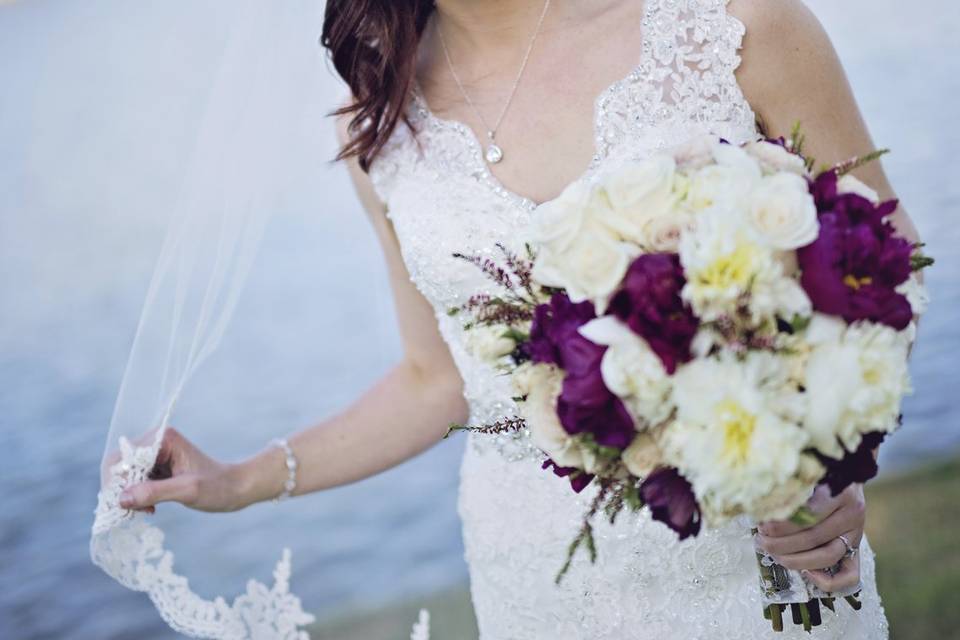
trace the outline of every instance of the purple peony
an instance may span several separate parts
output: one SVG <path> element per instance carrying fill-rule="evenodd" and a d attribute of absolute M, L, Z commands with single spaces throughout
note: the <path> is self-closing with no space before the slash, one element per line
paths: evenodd
<path fill-rule="evenodd" d="M 797 250 L 798 262 L 802 271 L 801 284 L 810 298 L 815 309 L 824 313 L 843 317 L 848 322 L 867 320 L 888 325 L 898 330 L 904 329 L 912 319 L 912 310 L 906 297 L 894 290 L 910 276 L 912 245 L 905 239 L 895 235 L 894 227 L 886 218 L 896 209 L 897 201 L 893 200 L 876 205 L 862 196 L 852 193 L 838 194 L 836 171 L 822 173 L 809 187 L 819 210 L 820 233 L 816 241 Z"/>
<path fill-rule="evenodd" d="M 542 469 L 546 469 L 552 467 L 554 474 L 560 477 L 568 477 L 572 488 L 576 493 L 580 493 L 592 480 L 594 476 L 583 471 L 572 467 L 559 467 L 553 460 L 548 458 L 542 465 Z"/>
<path fill-rule="evenodd" d="M 596 316 L 593 304 L 588 301 L 573 303 L 565 293 L 555 293 L 549 302 L 538 306 L 535 310 L 529 340 L 523 345 L 523 349 L 532 361 L 539 363 L 553 363 L 566 370 L 568 367 L 564 355 L 570 355 L 569 342 L 571 338 L 579 337 L 578 328 Z"/>
<path fill-rule="evenodd" d="M 599 445 L 624 449 L 629 445 L 635 435 L 635 426 L 633 420 L 622 401 L 604 385 L 598 364 L 597 370 L 587 375 L 579 376 L 568 375 L 564 380 L 562 390 L 557 403 L 558 416 L 563 427 L 569 434 L 590 433 Z"/>
<path fill-rule="evenodd" d="M 552 295 L 550 302 L 537 307 L 531 329 L 531 337 L 523 348 L 534 362 L 555 364 L 565 371 L 562 390 L 557 403 L 558 416 L 565 430 L 570 434 L 591 433 L 598 444 L 624 449 L 631 441 L 635 428 L 633 422 L 622 401 L 603 384 L 600 366 L 606 347 L 593 343 L 578 332 L 579 327 L 596 317 L 593 304 L 589 302 L 573 303 L 564 292 Z"/>
<path fill-rule="evenodd" d="M 630 265 L 621 289 L 611 299 L 608 312 L 619 318 L 646 341 L 661 360 L 667 373 L 674 373 L 678 365 L 691 359 L 690 347 L 698 326 L 698 320 L 679 295 L 686 282 L 678 254 L 659 253 L 641 255 Z"/>
<path fill-rule="evenodd" d="M 640 494 L 646 505 L 650 508 L 653 519 L 662 522 L 676 532 L 681 540 L 699 533 L 701 525 L 701 514 L 691 484 L 674 468 L 661 467 L 650 474 L 641 484 Z"/>

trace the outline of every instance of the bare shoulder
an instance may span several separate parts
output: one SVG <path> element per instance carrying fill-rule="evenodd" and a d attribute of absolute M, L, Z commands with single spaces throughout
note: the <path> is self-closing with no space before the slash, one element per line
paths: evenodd
<path fill-rule="evenodd" d="M 741 52 L 741 64 L 736 74 L 745 94 L 760 106 L 793 101 L 797 95 L 817 84 L 821 87 L 845 83 L 841 66 L 829 37 L 819 20 L 802 0 L 731 0 L 728 10 L 744 24 L 746 31 Z"/>
<path fill-rule="evenodd" d="M 800 121 L 809 134 L 829 138 L 840 130 L 857 131 L 857 138 L 836 153 L 864 152 L 869 145 L 869 140 L 843 66 L 825 29 L 811 10 L 800 0 L 731 0 L 729 7 L 731 14 L 740 19 L 746 27 L 737 76 L 742 92 L 771 134 L 782 134 L 788 131 L 794 122 Z"/>
<path fill-rule="evenodd" d="M 362 170 L 356 157 L 351 157 L 344 160 L 357 195 L 367 213 L 376 221 L 382 220 L 386 209 L 385 205 L 378 196 L 368 173 Z M 337 141 L 341 148 L 349 143 L 351 139 L 349 125 L 352 114 L 343 114 L 335 117 L 335 126 Z M 350 103 L 346 102 L 340 105 L 345 106 Z"/>

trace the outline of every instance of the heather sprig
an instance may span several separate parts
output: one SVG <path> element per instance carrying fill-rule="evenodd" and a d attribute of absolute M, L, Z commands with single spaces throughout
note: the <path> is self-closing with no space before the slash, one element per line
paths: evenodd
<path fill-rule="evenodd" d="M 455 432 L 462 431 L 481 433 L 490 435 L 495 434 L 514 432 L 521 430 L 526 426 L 526 422 L 522 417 L 516 416 L 512 416 L 489 423 L 478 425 L 463 425 L 454 423 L 450 425 L 447 432 L 443 438 L 447 438 Z"/>
<path fill-rule="evenodd" d="M 519 284 L 528 294 L 532 300 L 536 299 L 536 295 L 533 288 L 533 281 L 532 274 L 533 264 L 532 259 L 523 259 L 508 249 L 501 243 L 497 243 L 496 245 L 504 255 L 508 269 L 515 275 Z"/>

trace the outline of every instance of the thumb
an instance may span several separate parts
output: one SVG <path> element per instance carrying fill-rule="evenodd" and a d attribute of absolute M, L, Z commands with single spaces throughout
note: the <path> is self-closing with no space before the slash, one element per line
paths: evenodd
<path fill-rule="evenodd" d="M 173 501 L 187 503 L 195 499 L 196 493 L 196 478 L 192 475 L 180 475 L 168 479 L 148 481 L 127 487 L 121 494 L 119 501 L 120 507 L 126 509 L 145 509 L 161 502 Z"/>

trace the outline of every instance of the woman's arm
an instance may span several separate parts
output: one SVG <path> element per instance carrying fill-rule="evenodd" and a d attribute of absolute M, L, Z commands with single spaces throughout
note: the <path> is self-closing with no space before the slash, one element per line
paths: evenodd
<path fill-rule="evenodd" d="M 793 125 L 799 122 L 806 137 L 805 152 L 820 164 L 832 164 L 866 154 L 877 149 L 864 121 L 841 63 L 829 38 L 819 21 L 801 0 L 732 0 L 729 11 L 744 22 L 746 29 L 737 77 L 745 96 L 765 126 L 770 137 L 789 136 Z M 879 160 L 856 169 L 853 173 L 885 199 L 897 198 Z M 892 215 L 892 220 L 901 235 L 913 241 L 918 241 L 918 232 L 902 206 Z"/>
<path fill-rule="evenodd" d="M 799 122 L 806 137 L 804 152 L 821 164 L 833 164 L 866 154 L 876 149 L 856 102 L 846 75 L 829 38 L 817 19 L 800 0 L 733 0 L 729 5 L 731 13 L 745 22 L 746 30 L 737 78 L 745 96 L 771 137 L 788 137 L 794 124 Z M 808 506 L 819 516 L 819 523 L 809 528 L 787 522 L 773 522 L 761 524 L 758 544 L 787 567 L 810 572 L 810 578 L 826 591 L 836 590 L 856 583 L 859 578 L 858 555 L 846 562 L 839 573 L 831 575 L 821 570 L 833 565 L 843 557 L 847 546 L 837 537 L 844 534 L 854 547 L 860 544 L 865 520 L 865 505 L 862 486 L 856 483 L 834 498 L 825 487 L 819 487 Z M 896 197 L 879 160 L 856 169 L 854 174 L 886 200 Z M 892 216 L 892 221 L 900 234 L 914 242 L 918 241 L 917 231 L 902 205 Z"/>
<path fill-rule="evenodd" d="M 354 159 L 346 160 L 354 186 L 374 228 L 386 260 L 404 352 L 401 361 L 345 410 L 287 439 L 299 461 L 296 473 L 297 486 L 294 494 L 299 495 L 360 480 L 405 461 L 442 439 L 450 423 L 466 421 L 467 407 L 462 391 L 462 379 L 438 330 L 433 308 L 414 286 L 402 260 L 397 239 L 369 178 Z M 279 494 L 288 475 L 282 450 L 272 446 L 242 462 L 227 465 L 208 458 L 174 429 L 169 428 L 158 461 L 169 464 L 170 476 L 130 487 L 128 500 L 120 499 L 123 507 L 151 511 L 158 502 L 176 501 L 202 511 L 234 511 Z M 337 123 L 338 136 L 343 143 L 347 134 L 343 117 Z"/>

